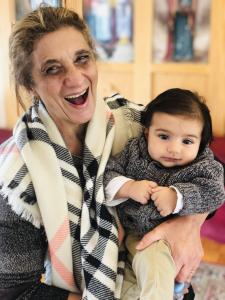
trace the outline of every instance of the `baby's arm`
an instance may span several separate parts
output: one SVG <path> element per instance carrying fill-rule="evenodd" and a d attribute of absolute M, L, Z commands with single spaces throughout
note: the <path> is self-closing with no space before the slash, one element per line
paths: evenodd
<path fill-rule="evenodd" d="M 157 185 L 155 182 L 146 180 L 134 181 L 136 180 L 129 180 L 122 185 L 115 195 L 115 199 L 126 198 L 130 198 L 142 204 L 147 204 L 151 197 L 152 192 L 152 188 L 156 187 Z"/>
<path fill-rule="evenodd" d="M 174 189 L 174 193 L 177 192 L 177 202 L 175 210 L 171 212 L 181 215 L 187 215 L 201 213 L 211 212 L 218 208 L 225 200 L 225 196 L 223 172 L 223 168 L 221 164 L 214 160 L 212 153 L 209 149 L 206 149 L 202 156 L 203 158 L 196 163 L 187 168 L 185 181 L 175 183 L 170 187 L 158 187 L 152 190 L 152 199 L 154 202 L 161 215 L 165 216 L 170 213 L 168 207 L 172 210 L 174 201 L 172 195 L 171 190 Z M 167 212 L 162 211 L 167 209 Z"/>
<path fill-rule="evenodd" d="M 145 204 L 150 200 L 151 192 L 151 188 L 158 186 L 155 182 L 144 180 L 136 181 L 131 178 L 129 178 L 129 174 L 127 172 L 127 167 L 132 159 L 132 154 L 134 151 L 136 139 L 133 139 L 127 144 L 121 153 L 116 156 L 111 158 L 108 163 L 105 170 L 104 175 L 104 181 L 106 201 L 108 206 L 114 206 L 130 198 L 140 203 Z"/>
<path fill-rule="evenodd" d="M 181 211 L 180 209 L 179 215 L 184 215 L 211 212 L 215 211 L 218 207 L 222 205 L 225 199 L 224 181 L 223 174 L 223 166 L 212 158 L 210 157 L 207 159 L 203 160 L 199 163 L 196 166 L 190 174 L 195 174 L 190 182 L 180 183 L 175 183 L 174 186 L 182 193 L 183 197 L 183 207 Z"/>

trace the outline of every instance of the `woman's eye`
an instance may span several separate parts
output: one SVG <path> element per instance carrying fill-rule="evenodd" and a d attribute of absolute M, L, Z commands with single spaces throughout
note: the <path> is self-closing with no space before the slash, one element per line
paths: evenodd
<path fill-rule="evenodd" d="M 47 75 L 54 75 L 59 73 L 62 68 L 61 66 L 52 66 L 48 68 L 47 68 L 45 72 Z"/>
<path fill-rule="evenodd" d="M 184 139 L 186 140 L 183 140 L 183 143 L 187 145 L 193 144 L 193 141 L 188 139 Z"/>
<path fill-rule="evenodd" d="M 75 62 L 77 64 L 84 64 L 88 62 L 90 58 L 90 56 L 91 55 L 86 54 L 78 56 Z"/>

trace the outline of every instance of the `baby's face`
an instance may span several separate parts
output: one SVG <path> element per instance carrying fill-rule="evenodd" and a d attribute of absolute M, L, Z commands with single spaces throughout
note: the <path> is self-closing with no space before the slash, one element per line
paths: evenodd
<path fill-rule="evenodd" d="M 193 161 L 197 156 L 201 140 L 201 134 L 203 129 L 203 125 L 201 120 L 190 118 L 186 116 L 178 115 L 172 115 L 165 113 L 158 112 L 153 115 L 151 124 L 149 128 L 150 129 L 146 129 L 146 135 L 148 142 L 148 151 L 152 159 L 160 162 L 163 166 L 168 167 L 180 166 L 185 165 Z"/>

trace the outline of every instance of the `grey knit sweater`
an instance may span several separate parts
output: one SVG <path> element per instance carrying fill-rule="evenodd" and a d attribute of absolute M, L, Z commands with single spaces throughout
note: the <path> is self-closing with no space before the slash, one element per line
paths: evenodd
<path fill-rule="evenodd" d="M 20 218 L 12 211 L 10 206 L 6 202 L 0 194 L 0 299 L 3 300 L 23 300 L 27 299 L 50 300 L 67 300 L 69 292 L 58 288 L 41 283 L 41 277 L 44 272 L 44 260 L 47 247 L 47 242 L 43 227 L 40 229 L 35 228 L 31 223 Z"/>
<path fill-rule="evenodd" d="M 210 212 L 216 209 L 224 202 L 225 197 L 223 171 L 223 167 L 219 162 L 215 161 L 213 153 L 208 147 L 191 163 L 183 167 L 166 168 L 157 162 L 151 159 L 148 153 L 146 140 L 143 134 L 141 137 L 132 139 L 118 156 L 110 159 L 106 168 L 104 184 L 107 185 L 113 178 L 121 175 L 136 180 L 150 180 L 155 182 L 161 186 L 175 186 L 183 196 L 183 207 L 178 215 L 187 215 L 199 213 Z M 131 199 L 129 199 L 118 206 L 118 213 L 121 222 L 127 232 L 141 236 L 155 227 L 167 219 L 175 215 L 171 215 L 163 218 L 159 213 L 154 205 L 153 201 L 149 201 L 145 206 Z"/>

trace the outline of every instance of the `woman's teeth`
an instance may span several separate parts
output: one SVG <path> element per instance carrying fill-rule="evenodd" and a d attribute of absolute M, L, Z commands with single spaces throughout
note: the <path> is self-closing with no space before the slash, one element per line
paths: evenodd
<path fill-rule="evenodd" d="M 65 100 L 72 104 L 79 105 L 81 105 L 85 103 L 88 93 L 88 88 L 83 94 L 77 95 L 73 95 L 65 97 Z"/>

